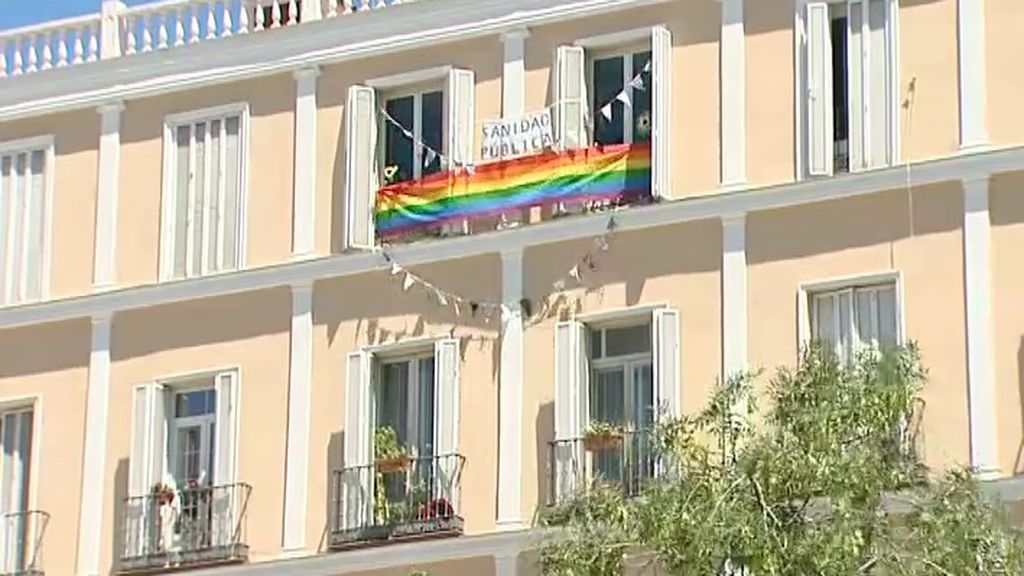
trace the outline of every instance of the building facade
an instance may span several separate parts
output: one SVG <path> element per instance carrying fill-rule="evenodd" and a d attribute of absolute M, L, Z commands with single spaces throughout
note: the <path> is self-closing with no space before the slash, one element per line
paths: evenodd
<path fill-rule="evenodd" d="M 817 337 L 847 355 L 864 346 L 916 341 L 929 371 L 915 446 L 934 469 L 966 464 L 1003 489 L 1024 469 L 1024 309 L 1015 302 L 1024 285 L 1015 246 L 1024 241 L 1023 43 L 1024 5 L 1017 0 L 428 0 L 174 0 L 129 7 L 107 0 L 96 14 L 0 33 L 0 573 L 102 574 L 191 569 L 207 574 L 534 574 L 535 511 L 601 473 L 631 489 L 657 471 L 638 432 L 600 455 L 582 444 L 588 425 L 605 421 L 641 432 L 663 411 L 686 414 L 700 408 L 718 382 L 742 370 L 793 365 L 803 342 Z M 374 213 L 379 190 L 446 178 L 476 180 L 488 173 L 487 125 L 545 111 L 556 153 L 583 161 L 593 149 L 648 157 L 640 195 L 613 200 L 573 199 L 442 223 L 384 237 Z"/>

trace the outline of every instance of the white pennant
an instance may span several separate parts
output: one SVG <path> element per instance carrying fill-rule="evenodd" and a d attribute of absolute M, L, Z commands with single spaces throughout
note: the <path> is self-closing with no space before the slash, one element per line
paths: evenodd
<path fill-rule="evenodd" d="M 553 284 L 553 289 L 558 292 L 561 292 L 565 290 L 566 285 L 564 280 L 560 279 Z"/>
<path fill-rule="evenodd" d="M 643 91 L 645 87 L 643 79 L 640 75 L 631 80 L 629 86 L 635 89 Z"/>
<path fill-rule="evenodd" d="M 437 153 L 432 149 L 428 147 L 424 146 L 425 150 L 424 159 L 424 167 L 429 167 L 432 162 L 437 158 Z"/>
<path fill-rule="evenodd" d="M 648 60 L 643 69 L 643 72 L 650 72 L 652 68 L 652 64 L 651 60 Z"/>
<path fill-rule="evenodd" d="M 416 282 L 415 278 L 411 274 L 407 273 L 406 274 L 403 284 L 403 290 L 406 291 L 413 286 Z"/>
<path fill-rule="evenodd" d="M 630 99 L 628 94 L 626 91 L 622 91 L 616 96 L 616 100 L 623 102 L 625 105 L 630 106 Z"/>
<path fill-rule="evenodd" d="M 612 105 L 613 104 L 609 103 L 601 108 L 600 112 L 606 120 L 611 121 L 612 119 Z"/>
<path fill-rule="evenodd" d="M 391 275 L 397 275 L 401 273 L 402 269 L 397 263 L 392 261 L 391 266 Z"/>
<path fill-rule="evenodd" d="M 439 290 L 435 290 L 435 293 L 438 298 L 440 303 L 443 307 L 448 305 L 448 301 L 444 294 Z"/>
<path fill-rule="evenodd" d="M 579 265 L 575 265 L 569 272 L 570 276 L 576 280 L 576 281 L 580 282 L 581 280 Z"/>

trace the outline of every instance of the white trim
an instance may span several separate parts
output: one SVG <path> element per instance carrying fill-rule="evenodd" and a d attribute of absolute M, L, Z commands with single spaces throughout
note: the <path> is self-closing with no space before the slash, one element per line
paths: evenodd
<path fill-rule="evenodd" d="M 726 382 L 730 377 L 747 369 L 748 343 L 746 227 L 746 217 L 742 214 L 722 218 L 722 270 L 721 274 L 722 308 L 722 381 Z"/>
<path fill-rule="evenodd" d="M 116 262 L 117 212 L 119 203 L 120 161 L 120 133 L 121 113 L 125 106 L 119 102 L 102 106 L 97 110 L 101 117 L 101 127 L 99 145 L 97 196 L 97 203 L 95 221 L 95 247 L 93 281 L 94 288 L 104 288 L 114 285 L 116 278 Z"/>
<path fill-rule="evenodd" d="M 388 270 L 389 266 L 380 255 L 370 252 L 326 256 L 200 278 L 137 286 L 96 294 L 47 302 L 0 308 L 0 328 L 59 321 L 192 300 L 240 293 L 317 280 Z M 616 212 L 615 219 L 620 233 L 685 222 L 866 195 L 903 188 L 907 185 L 905 167 L 893 167 L 835 178 L 748 189 L 736 192 L 701 195 Z M 450 238 L 393 247 L 392 253 L 405 267 L 599 236 L 607 231 L 608 214 L 591 214 L 472 236 Z M 927 184 L 981 177 L 1020 169 L 1024 164 L 1024 146 L 966 154 L 916 164 L 911 185 L 927 193 Z"/>
<path fill-rule="evenodd" d="M 51 134 L 50 134 L 14 140 L 0 141 L 0 155 L 22 151 L 26 149 L 39 149 L 54 148 L 55 137 Z"/>
<path fill-rule="evenodd" d="M 320 69 L 310 68 L 298 71 L 294 74 L 296 89 L 294 129 L 293 200 L 292 249 L 293 256 L 300 257 L 315 252 L 315 213 L 317 146 L 317 79 Z"/>
<path fill-rule="evenodd" d="M 313 284 L 292 285 L 292 310 L 291 317 L 287 431 L 283 533 L 282 541 L 284 551 L 302 550 L 306 545 L 306 517 L 308 498 L 309 457 L 310 443 L 310 421 L 313 353 L 313 324 L 312 320 Z"/>
<path fill-rule="evenodd" d="M 589 327 L 604 327 L 630 321 L 642 316 L 651 314 L 656 310 L 668 308 L 668 303 L 662 302 L 632 306 L 611 308 L 599 311 L 575 315 L 573 319 L 577 321 L 585 324 Z"/>
<path fill-rule="evenodd" d="M 902 270 L 885 270 L 873 272 L 834 277 L 804 282 L 799 285 L 797 294 L 798 346 L 801 350 L 810 340 L 811 334 L 810 295 L 855 287 L 866 287 L 885 284 L 894 284 L 895 290 L 897 325 L 897 342 L 905 343 L 907 331 L 905 321 L 904 279 Z"/>
<path fill-rule="evenodd" d="M 590 50 L 612 48 L 620 47 L 626 45 L 643 42 L 650 42 L 651 34 L 651 29 L 658 27 L 668 27 L 664 23 L 610 33 L 586 37 L 575 40 L 574 45 Z"/>
<path fill-rule="evenodd" d="M 741 186 L 746 183 L 746 86 L 744 0 L 722 0 L 722 9 L 720 62 L 721 166 L 721 185 L 726 188 Z"/>
<path fill-rule="evenodd" d="M 29 168 L 31 164 L 31 153 L 41 151 L 44 155 L 44 192 L 43 204 L 43 244 L 40 256 L 40 292 L 38 297 L 23 298 L 16 294 L 11 305 L 21 305 L 48 300 L 50 296 L 50 284 L 53 240 L 52 231 L 56 163 L 55 137 L 51 134 L 0 142 L 0 156 L 23 153 L 27 153 Z M 4 306 L 5 287 L 0 285 L 0 309 Z M 0 265 L 10 266 L 10 262 L 6 261 L 5 255 L 0 255 Z M 21 282 L 25 282 L 24 274 L 18 274 Z M 6 276 L 11 279 L 11 270 Z M 32 191 L 26 188 L 26 194 Z"/>
<path fill-rule="evenodd" d="M 509 119 L 519 117 L 525 113 L 525 43 L 529 35 L 529 30 L 523 28 L 506 31 L 501 37 L 503 46 L 502 101 L 502 118 Z"/>
<path fill-rule="evenodd" d="M 966 326 L 966 354 L 968 383 L 971 465 L 977 474 L 986 477 L 999 474 L 995 377 L 993 368 L 991 284 L 990 269 L 991 228 L 989 209 L 989 179 L 975 179 L 963 182 L 964 196 L 963 253 Z"/>
<path fill-rule="evenodd" d="M 429 348 L 431 354 L 435 342 L 447 338 L 447 336 L 423 336 L 407 339 L 399 342 L 362 346 L 359 351 L 365 352 L 372 355 L 374 359 L 381 357 L 388 358 L 399 356 L 422 353 L 426 354 Z"/>
<path fill-rule="evenodd" d="M 523 376 L 524 365 L 523 358 L 523 317 L 520 302 L 523 296 L 523 250 L 505 252 L 501 253 L 502 271 L 502 300 L 505 305 L 502 315 L 502 330 L 500 342 L 499 382 L 497 523 L 502 526 L 522 526 L 522 432 L 524 383 Z"/>
<path fill-rule="evenodd" d="M 41 476 L 41 439 L 43 430 L 42 421 L 42 393 L 31 394 L 0 398 L 0 417 L 7 413 L 33 410 L 32 431 L 30 438 L 28 501 L 29 500 L 28 510 L 40 510 L 38 506 L 38 480 Z M 28 546 L 33 546 L 34 542 L 26 542 Z"/>
<path fill-rule="evenodd" d="M 969 149 L 988 145 L 988 136 L 986 126 L 986 111 L 987 99 L 986 95 L 985 4 L 984 0 L 958 0 L 957 5 L 958 9 L 957 28 L 959 67 L 959 99 L 960 149 Z"/>
<path fill-rule="evenodd" d="M 446 79 L 452 68 L 449 64 L 440 66 L 427 68 L 368 79 L 363 83 L 367 86 L 379 90 L 389 90 L 419 84 Z"/>
<path fill-rule="evenodd" d="M 111 378 L 111 338 L 112 316 L 100 315 L 92 318 L 90 353 L 86 407 L 86 421 L 84 437 L 81 504 L 78 531 L 77 554 L 77 575 L 88 576 L 100 573 L 100 547 L 103 530 L 104 497 L 107 487 L 105 481 L 109 401 Z"/>

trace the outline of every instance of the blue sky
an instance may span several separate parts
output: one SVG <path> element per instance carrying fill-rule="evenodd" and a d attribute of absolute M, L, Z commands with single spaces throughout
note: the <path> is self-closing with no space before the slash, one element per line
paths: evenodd
<path fill-rule="evenodd" d="M 0 0 L 0 30 L 13 28 L 45 21 L 90 13 L 99 12 L 102 0 Z M 126 4 L 132 5 L 142 4 L 152 0 L 124 0 Z"/>

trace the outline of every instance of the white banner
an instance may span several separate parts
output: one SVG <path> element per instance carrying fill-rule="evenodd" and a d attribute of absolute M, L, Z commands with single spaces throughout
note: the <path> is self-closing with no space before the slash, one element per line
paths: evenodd
<path fill-rule="evenodd" d="M 483 161 L 506 159 L 539 153 L 554 145 L 552 118 L 550 108 L 545 110 L 515 118 L 484 122 L 482 156 Z"/>

